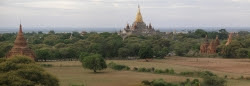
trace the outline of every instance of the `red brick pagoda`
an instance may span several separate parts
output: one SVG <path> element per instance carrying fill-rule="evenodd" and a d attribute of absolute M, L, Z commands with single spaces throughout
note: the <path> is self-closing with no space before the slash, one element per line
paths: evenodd
<path fill-rule="evenodd" d="M 19 31 L 17 35 L 16 39 L 14 43 L 14 45 L 11 50 L 7 53 L 6 57 L 9 58 L 10 58 L 17 55 L 22 55 L 27 56 L 33 59 L 34 61 L 35 59 L 35 55 L 33 51 L 28 47 L 26 40 L 23 35 L 22 29 L 22 25 L 20 23 Z"/>

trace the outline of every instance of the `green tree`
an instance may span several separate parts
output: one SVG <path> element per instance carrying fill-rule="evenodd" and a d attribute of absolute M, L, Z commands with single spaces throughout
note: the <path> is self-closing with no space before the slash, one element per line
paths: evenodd
<path fill-rule="evenodd" d="M 180 56 L 184 56 L 187 52 L 188 54 L 189 49 L 190 49 L 192 48 L 188 48 L 188 45 L 184 43 L 180 42 L 175 42 L 175 44 L 171 47 L 174 47 L 174 51 L 176 55 Z"/>
<path fill-rule="evenodd" d="M 89 55 L 84 57 L 80 57 L 84 59 L 80 62 L 82 62 L 82 66 L 85 68 L 92 70 L 96 73 L 97 70 L 102 70 L 106 68 L 107 68 L 107 66 L 105 60 L 100 56 L 102 55 L 96 54 L 91 54 Z"/>
<path fill-rule="evenodd" d="M 38 85 L 45 86 L 59 86 L 58 79 L 55 77 L 46 72 L 45 70 L 38 65 L 32 60 L 28 57 L 24 56 L 15 56 L 9 59 L 1 59 L 0 62 L 0 85 L 3 86 L 40 86 Z"/>
<path fill-rule="evenodd" d="M 223 57 L 230 58 L 237 57 L 237 52 L 235 51 L 241 48 L 243 48 L 242 44 L 240 42 L 236 41 L 232 41 L 231 44 L 227 45 L 229 46 L 224 46 L 221 53 Z"/>
<path fill-rule="evenodd" d="M 63 59 L 66 59 L 71 60 L 75 58 L 75 59 L 78 58 L 78 54 L 76 50 L 75 51 L 72 47 L 68 47 L 66 48 L 61 48 L 59 51 Z"/>
<path fill-rule="evenodd" d="M 0 48 L 0 58 L 5 56 L 6 53 L 12 48 L 12 44 L 8 42 L 0 42 L 1 47 Z"/>
<path fill-rule="evenodd" d="M 207 33 L 205 30 L 201 29 L 197 29 L 195 32 L 196 35 L 199 36 L 200 39 L 200 37 L 203 38 L 207 35 Z"/>
<path fill-rule="evenodd" d="M 248 49 L 244 48 L 240 48 L 236 50 L 237 57 L 244 58 L 248 57 L 248 51 L 249 53 Z"/>
<path fill-rule="evenodd" d="M 153 56 L 153 51 L 150 45 L 146 44 L 142 45 L 142 46 L 139 51 L 139 54 L 138 54 L 142 60 L 143 59 L 152 58 Z"/>
<path fill-rule="evenodd" d="M 118 52 L 118 56 L 123 57 L 124 58 L 129 56 L 130 54 L 129 49 L 125 48 L 119 48 Z"/>
<path fill-rule="evenodd" d="M 55 31 L 53 30 L 51 30 L 47 33 L 50 34 L 55 34 Z"/>
<path fill-rule="evenodd" d="M 49 35 L 45 37 L 43 42 L 48 45 L 53 46 L 58 43 L 59 39 L 58 35 Z"/>
<path fill-rule="evenodd" d="M 48 59 L 52 56 L 49 54 L 50 50 L 48 49 L 46 49 L 42 48 L 44 49 L 39 49 L 35 51 L 36 55 L 38 60 L 41 59 L 45 61 L 46 63 L 47 59 Z"/>
<path fill-rule="evenodd" d="M 225 30 L 227 29 L 220 29 L 219 32 L 219 38 L 222 39 L 227 39 L 228 38 L 228 34 L 230 34 Z"/>

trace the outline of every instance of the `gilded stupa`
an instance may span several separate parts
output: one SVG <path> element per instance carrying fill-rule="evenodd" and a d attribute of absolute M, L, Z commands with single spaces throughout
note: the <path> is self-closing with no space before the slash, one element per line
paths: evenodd
<path fill-rule="evenodd" d="M 11 50 L 7 53 L 6 57 L 9 58 L 13 57 L 11 56 L 22 55 L 27 56 L 33 59 L 34 61 L 35 59 L 35 55 L 33 51 L 28 47 L 26 40 L 23 35 L 22 29 L 22 25 L 20 23 L 19 31 L 17 35 L 16 39 L 14 43 L 14 45 Z"/>
<path fill-rule="evenodd" d="M 136 36 L 140 35 L 147 36 L 156 34 L 158 31 L 155 31 L 155 30 L 152 26 L 150 22 L 149 25 L 147 25 L 144 23 L 142 15 L 140 10 L 140 6 L 138 4 L 138 12 L 137 12 L 135 20 L 131 26 L 128 24 L 127 25 L 124 29 L 119 32 L 119 36 L 120 35 L 124 37 L 126 37 L 130 35 L 138 35 Z"/>

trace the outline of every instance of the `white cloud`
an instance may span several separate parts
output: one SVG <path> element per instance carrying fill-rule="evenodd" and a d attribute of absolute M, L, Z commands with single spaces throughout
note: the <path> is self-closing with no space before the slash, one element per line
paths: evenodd
<path fill-rule="evenodd" d="M 36 1 L 30 2 L 16 3 L 17 5 L 26 7 L 41 8 L 50 8 L 65 9 L 77 9 L 76 5 L 77 7 L 77 2 L 71 1 L 55 1 L 51 0 L 53 1 L 49 1 L 43 0 L 45 1 Z"/>
<path fill-rule="evenodd" d="M 117 3 L 113 3 L 111 4 L 115 7 L 119 7 L 119 4 Z"/>
<path fill-rule="evenodd" d="M 250 0 L 231 0 L 234 2 L 250 2 Z"/>
<path fill-rule="evenodd" d="M 158 27 L 170 26 L 173 24 L 177 26 L 190 26 L 194 24 L 197 25 L 220 25 L 233 24 L 238 25 L 245 24 L 243 25 L 249 24 L 250 20 L 250 6 L 249 4 L 250 0 L 139 0 L 141 1 L 135 0 L 0 0 L 0 18 L 0 26 L 13 26 L 15 22 L 16 16 L 23 16 L 24 21 L 27 20 L 27 22 L 30 26 L 39 24 L 48 25 L 52 24 L 56 26 L 69 25 L 77 25 L 81 26 L 84 24 L 85 26 L 114 27 L 114 26 L 121 27 L 127 22 L 129 23 L 133 22 L 135 15 L 137 11 L 137 5 L 140 4 L 142 9 L 143 17 L 146 22 L 151 22 L 159 25 Z"/>

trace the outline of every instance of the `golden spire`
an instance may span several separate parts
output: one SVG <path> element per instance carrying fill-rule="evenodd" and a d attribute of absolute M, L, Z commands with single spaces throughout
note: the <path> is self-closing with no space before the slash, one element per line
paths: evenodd
<path fill-rule="evenodd" d="M 143 22 L 142 16 L 140 10 L 140 6 L 138 4 L 138 12 L 137 13 L 135 22 Z"/>

